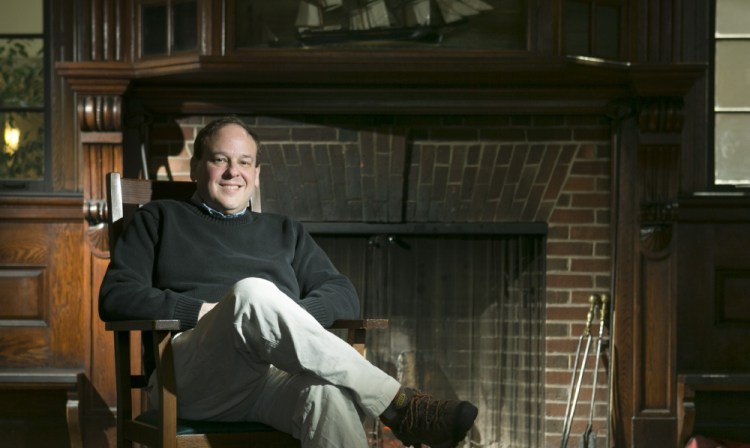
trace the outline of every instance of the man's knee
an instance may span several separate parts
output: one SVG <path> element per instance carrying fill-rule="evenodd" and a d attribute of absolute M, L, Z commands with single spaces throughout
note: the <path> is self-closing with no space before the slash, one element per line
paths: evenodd
<path fill-rule="evenodd" d="M 270 289 L 277 289 L 273 283 L 265 279 L 254 277 L 248 277 L 237 282 L 233 285 L 232 290 L 237 296 L 253 296 Z"/>
<path fill-rule="evenodd" d="M 239 302 L 250 302 L 252 303 L 262 301 L 274 297 L 280 293 L 280 290 L 271 282 L 265 279 L 254 277 L 249 277 L 236 282 L 231 289 L 231 295 L 238 299 Z"/>
<path fill-rule="evenodd" d="M 234 284 L 230 291 L 231 300 L 234 304 L 235 314 L 238 312 L 250 312 L 254 310 L 264 315 L 271 313 L 278 313 L 282 312 L 289 306 L 294 304 L 294 301 L 285 294 L 273 283 L 263 278 L 250 277 L 241 280 Z"/>

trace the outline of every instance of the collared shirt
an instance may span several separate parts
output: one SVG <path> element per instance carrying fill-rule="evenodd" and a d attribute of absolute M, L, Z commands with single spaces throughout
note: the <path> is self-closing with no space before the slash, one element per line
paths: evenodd
<path fill-rule="evenodd" d="M 192 202 L 200 207 L 210 215 L 216 217 L 224 219 L 235 219 L 244 216 L 248 209 L 246 206 L 242 211 L 232 214 L 226 214 L 210 206 L 201 199 L 196 191 L 191 198 L 191 202 Z"/>

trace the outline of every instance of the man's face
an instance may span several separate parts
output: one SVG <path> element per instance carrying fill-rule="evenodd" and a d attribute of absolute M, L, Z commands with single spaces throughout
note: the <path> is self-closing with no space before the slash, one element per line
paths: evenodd
<path fill-rule="evenodd" d="M 260 168 L 257 164 L 257 145 L 250 135 L 240 126 L 235 124 L 228 124 L 220 129 L 213 137 L 206 142 L 201 159 L 191 158 L 191 177 L 197 184 L 197 190 L 201 198 L 210 206 L 226 214 L 238 213 L 248 206 L 250 200 L 255 190 L 259 185 L 259 176 Z"/>

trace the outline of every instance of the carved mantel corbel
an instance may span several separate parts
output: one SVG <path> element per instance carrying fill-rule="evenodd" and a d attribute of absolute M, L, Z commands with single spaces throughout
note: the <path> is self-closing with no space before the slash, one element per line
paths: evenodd
<path fill-rule="evenodd" d="M 638 147 L 638 168 L 640 180 L 640 238 L 642 250 L 653 257 L 666 252 L 672 240 L 672 234 L 678 205 L 681 141 L 681 135 L 684 119 L 682 99 L 665 97 L 640 100 L 638 111 L 639 142 Z"/>
<path fill-rule="evenodd" d="M 108 258 L 107 228 L 104 224 L 106 219 L 105 174 L 111 171 L 122 171 L 123 122 L 123 96 L 130 83 L 129 72 L 117 64 L 117 70 L 110 73 L 103 68 L 99 71 L 93 69 L 93 63 L 58 63 L 58 70 L 76 94 L 76 108 L 80 143 L 84 167 L 83 174 L 83 205 L 82 212 L 88 226 L 87 241 L 92 252 L 96 257 Z"/>
<path fill-rule="evenodd" d="M 122 111 L 122 92 L 118 94 L 97 94 L 79 95 L 77 109 L 80 137 L 85 165 L 83 214 L 88 224 L 88 243 L 93 253 L 99 257 L 108 257 L 107 230 L 105 224 L 107 213 L 104 176 L 108 171 L 122 171 L 122 146 L 123 142 Z"/>

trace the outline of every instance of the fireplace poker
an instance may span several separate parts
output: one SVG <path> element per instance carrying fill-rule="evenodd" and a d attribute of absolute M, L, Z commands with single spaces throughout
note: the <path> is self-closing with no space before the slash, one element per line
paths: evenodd
<path fill-rule="evenodd" d="M 592 340 L 591 330 L 591 326 L 599 299 L 597 295 L 591 295 L 589 299 L 590 306 L 588 311 L 586 324 L 583 331 L 579 337 L 571 379 L 571 383 L 568 392 L 568 398 L 563 425 L 560 448 L 566 448 L 575 411 L 585 369 L 586 363 Z M 580 369 L 578 369 L 581 348 L 584 339 L 586 339 L 586 343 Z M 576 377 L 578 378 L 576 383 Z"/>
<path fill-rule="evenodd" d="M 593 430 L 593 425 L 594 411 L 597 383 L 601 354 L 603 343 L 603 331 L 605 324 L 609 299 L 608 294 L 601 294 L 599 328 L 599 332 L 597 342 L 597 346 L 593 376 L 589 417 L 587 427 L 582 436 L 581 441 L 581 448 L 596 448 L 596 434 Z"/>

